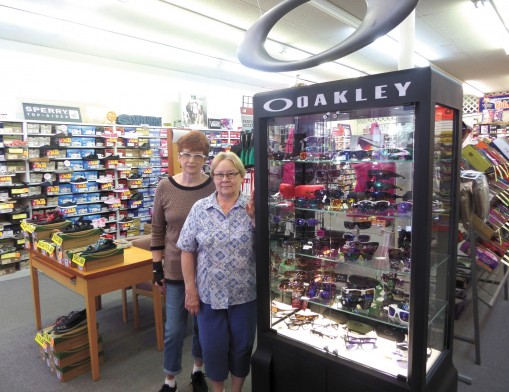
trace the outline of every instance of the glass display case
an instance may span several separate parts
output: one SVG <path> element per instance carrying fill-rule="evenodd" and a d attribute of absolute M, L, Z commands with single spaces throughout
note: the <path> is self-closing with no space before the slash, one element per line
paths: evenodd
<path fill-rule="evenodd" d="M 416 391 L 456 391 L 457 373 L 451 362 L 454 307 L 454 268 L 456 252 L 458 157 L 462 90 L 460 85 L 427 67 L 254 95 L 254 112 L 256 136 L 256 171 L 258 294 L 258 346 L 253 358 L 253 391 L 336 390 Z"/>

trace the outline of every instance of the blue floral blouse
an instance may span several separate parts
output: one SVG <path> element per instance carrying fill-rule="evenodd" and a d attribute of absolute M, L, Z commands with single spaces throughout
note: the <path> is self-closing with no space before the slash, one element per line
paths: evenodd
<path fill-rule="evenodd" d="M 182 228 L 177 245 L 182 251 L 197 253 L 196 284 L 200 300 L 215 309 L 226 309 L 230 306 L 249 302 L 256 299 L 256 280 L 254 242 L 254 229 L 245 208 L 250 196 L 241 194 L 232 209 L 225 215 L 217 202 L 216 192 L 208 197 L 197 201 L 193 206 Z"/>

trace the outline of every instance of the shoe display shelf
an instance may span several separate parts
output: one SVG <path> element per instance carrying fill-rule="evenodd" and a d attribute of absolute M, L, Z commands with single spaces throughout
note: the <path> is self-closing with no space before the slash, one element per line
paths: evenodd
<path fill-rule="evenodd" d="M 9 274 L 21 269 L 27 268 L 28 255 L 23 246 L 24 242 L 20 226 L 21 221 L 28 217 L 29 211 L 26 202 L 30 195 L 30 190 L 28 186 L 21 182 L 26 172 L 27 144 L 23 134 L 23 122 L 17 121 L 2 121 L 0 123 L 0 276 Z"/>
<path fill-rule="evenodd" d="M 160 178 L 168 173 L 167 128 L 161 127 L 120 126 L 115 124 L 89 124 L 31 120 L 27 121 L 0 121 L 0 230 L 0 239 L 12 238 L 13 242 L 21 232 L 19 224 L 23 218 L 31 218 L 33 214 L 60 208 L 68 220 L 75 221 L 79 219 L 98 220 L 105 231 L 115 238 L 134 236 L 143 233 L 143 223 L 150 222 L 155 188 Z M 18 258 L 16 269 L 20 267 Z M 119 202 L 112 204 L 112 199 Z"/>
<path fill-rule="evenodd" d="M 241 133 L 240 131 L 236 131 L 229 129 L 199 129 L 199 131 L 203 132 L 209 141 L 210 145 L 210 150 L 208 158 L 204 169 L 208 173 L 208 168 L 212 160 L 219 152 L 224 151 L 230 150 L 233 145 L 240 143 Z M 184 128 L 178 128 L 172 127 L 171 129 L 175 131 L 189 131 L 192 129 Z"/>

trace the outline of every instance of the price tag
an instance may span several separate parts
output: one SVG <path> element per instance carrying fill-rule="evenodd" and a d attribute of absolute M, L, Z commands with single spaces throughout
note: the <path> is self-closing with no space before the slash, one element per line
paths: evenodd
<path fill-rule="evenodd" d="M 12 181 L 12 177 L 8 176 L 4 176 L 0 177 L 0 182 L 7 182 L 11 183 Z"/>
<path fill-rule="evenodd" d="M 59 194 L 60 187 L 57 185 L 53 186 L 49 186 L 46 188 L 46 192 L 48 195 Z"/>
<path fill-rule="evenodd" d="M 44 348 L 46 343 L 46 341 L 44 337 L 41 333 L 38 332 L 35 336 L 34 341 L 40 345 L 40 346 Z"/>
<path fill-rule="evenodd" d="M 25 221 L 23 221 L 20 226 L 21 226 L 21 229 L 26 232 L 31 234 L 32 233 L 35 231 L 36 227 L 35 225 L 30 224 Z"/>
<path fill-rule="evenodd" d="M 54 233 L 52 237 L 52 241 L 59 246 L 61 246 L 63 242 L 63 240 L 59 235 L 58 233 Z"/>
<path fill-rule="evenodd" d="M 54 251 L 55 250 L 54 246 L 43 240 L 39 240 L 37 243 L 37 247 L 43 250 L 45 250 L 50 256 Z"/>
<path fill-rule="evenodd" d="M 142 185 L 142 180 L 140 179 L 137 179 L 133 180 L 128 180 L 129 182 L 129 187 L 132 188 L 137 187 L 141 187 Z"/>
<path fill-rule="evenodd" d="M 34 162 L 33 165 L 32 169 L 35 171 L 36 170 L 46 170 L 47 168 L 47 163 L 45 162 Z"/>
<path fill-rule="evenodd" d="M 82 257 L 77 254 L 74 254 L 72 260 L 74 263 L 82 267 L 83 267 L 86 261 L 86 259 Z"/>
<path fill-rule="evenodd" d="M 47 152 L 47 156 L 50 157 L 56 157 L 60 154 L 60 150 L 56 149 L 52 150 L 48 150 Z"/>

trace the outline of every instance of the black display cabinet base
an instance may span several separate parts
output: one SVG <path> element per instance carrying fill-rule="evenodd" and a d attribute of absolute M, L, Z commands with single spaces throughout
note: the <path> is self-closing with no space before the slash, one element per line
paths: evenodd
<path fill-rule="evenodd" d="M 296 349 L 284 343 L 279 342 L 277 337 L 268 337 L 263 344 L 259 345 L 252 358 L 252 392 L 289 392 L 302 391 L 325 392 L 349 391 L 356 392 L 408 392 L 413 391 L 405 379 L 395 381 L 393 377 L 384 377 L 381 373 L 362 370 L 345 360 L 338 359 L 342 366 L 332 365 L 326 353 L 322 356 L 304 347 Z M 451 356 L 447 356 L 434 374 L 429 375 L 429 380 L 425 388 L 418 392 L 452 392 L 457 391 L 458 377 L 457 371 L 453 365 Z"/>

